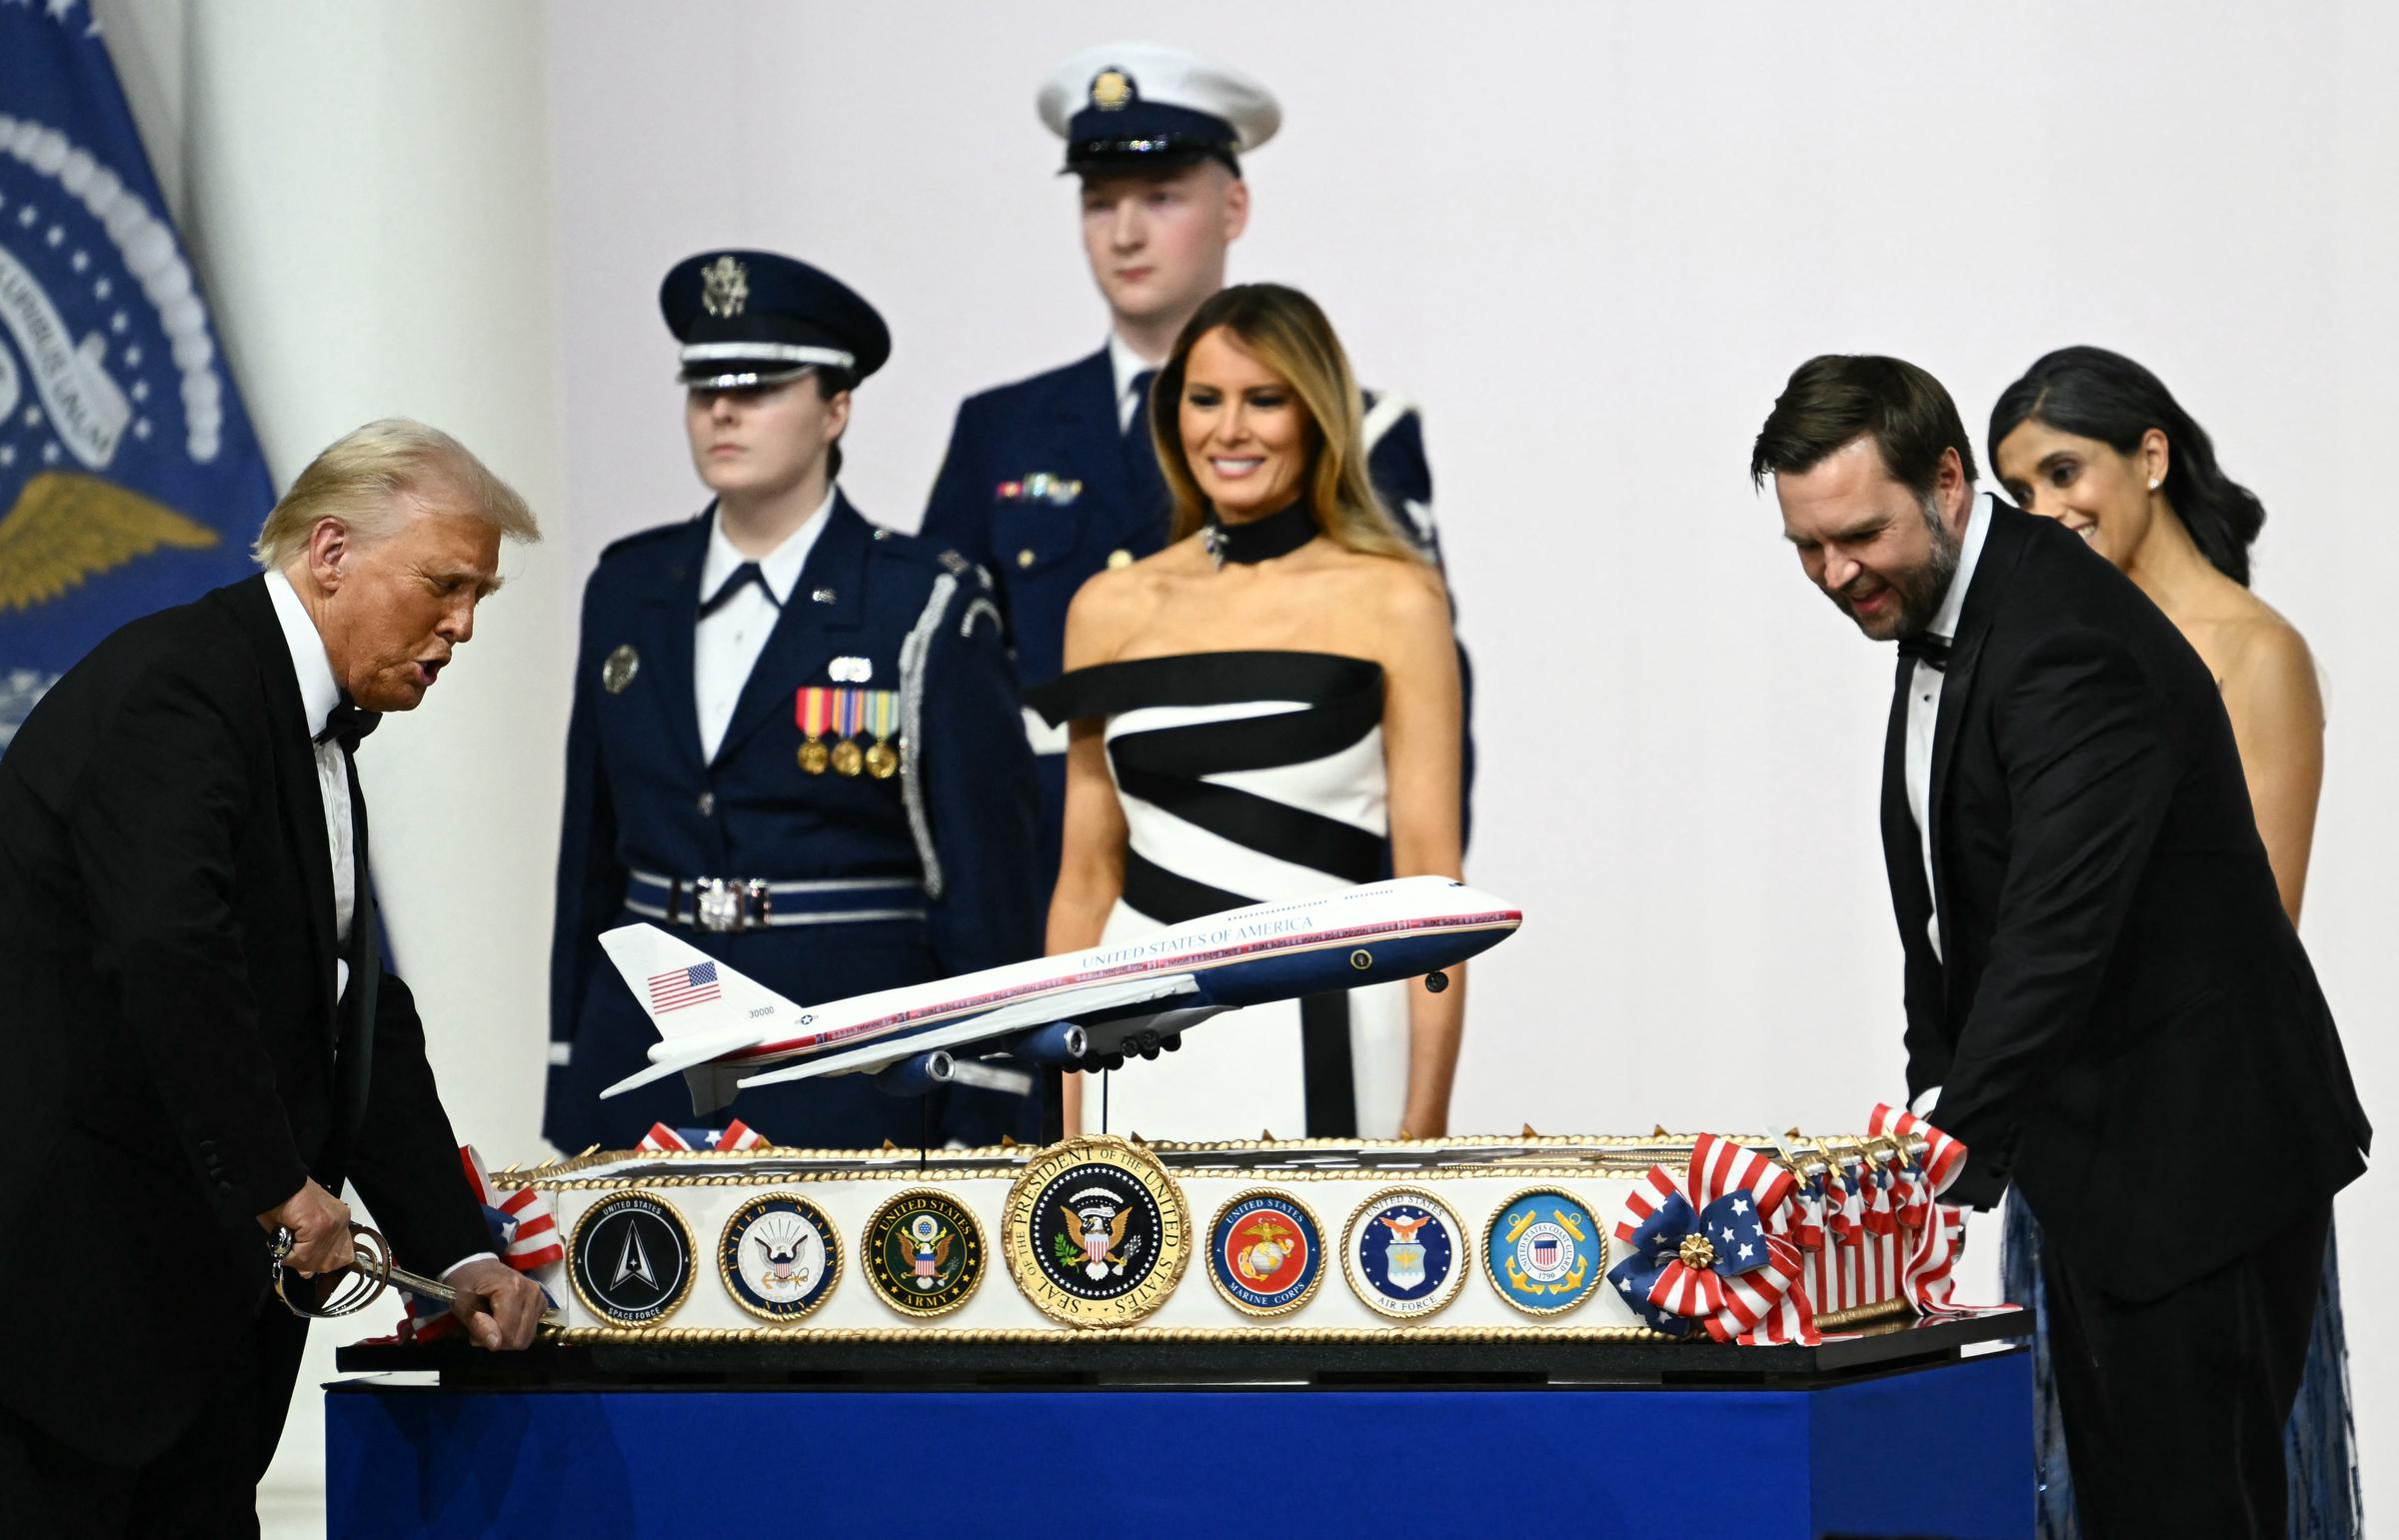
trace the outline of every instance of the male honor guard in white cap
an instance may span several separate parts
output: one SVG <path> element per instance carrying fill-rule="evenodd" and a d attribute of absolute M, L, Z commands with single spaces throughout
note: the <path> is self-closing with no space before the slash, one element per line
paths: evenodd
<path fill-rule="evenodd" d="M 1067 608 L 1087 578 L 1162 550 L 1169 532 L 1169 501 L 1149 436 L 1150 382 L 1185 324 L 1225 283 L 1226 249 L 1244 231 L 1251 204 L 1239 157 L 1262 146 L 1280 125 L 1280 107 L 1261 85 L 1235 71 L 1159 44 L 1130 42 L 1089 49 L 1063 64 L 1040 91 L 1040 116 L 1068 144 L 1065 171 L 1079 176 L 1085 253 L 1112 320 L 1106 346 L 1076 363 L 974 396 L 963 404 L 923 525 L 924 538 L 956 550 L 994 577 L 1026 686 L 1045 684 L 1062 673 Z M 1399 527 L 1438 561 L 1420 422 L 1406 399 L 1367 392 L 1365 427 L 1371 480 Z M 1067 732 L 1026 713 L 1041 784 L 1040 865 L 1045 899 L 1059 865 Z"/>
<path fill-rule="evenodd" d="M 763 251 L 720 251 L 689 258 L 666 276 L 660 303 L 680 348 L 690 452 L 713 501 L 700 516 L 620 540 L 605 552 L 586 592 L 575 685 L 553 960 L 552 1064 L 544 1132 L 564 1150 L 631 1145 L 654 1121 L 688 1125 L 693 1109 L 676 1078 L 603 1103 L 599 1090 L 643 1067 L 656 1033 L 596 942 L 601 931 L 639 919 L 665 925 L 789 998 L 813 1002 L 970 971 L 1039 953 L 1032 771 L 999 614 L 985 581 L 959 556 L 868 524 L 836 485 L 853 389 L 888 359 L 890 336 L 874 308 L 830 275 Z M 921 1106 L 894 1100 L 859 1075 L 745 1091 L 733 1112 L 779 1143 L 840 1147 L 915 1142 L 928 1131 Z M 1027 1099 L 953 1087 L 937 1093 L 929 1132 L 979 1142 L 1034 1133 L 1039 1109 Z"/>

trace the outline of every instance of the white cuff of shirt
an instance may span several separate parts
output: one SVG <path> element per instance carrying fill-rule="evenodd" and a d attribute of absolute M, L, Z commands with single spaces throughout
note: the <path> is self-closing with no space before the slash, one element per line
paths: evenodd
<path fill-rule="evenodd" d="M 465 1257 L 445 1268 L 440 1276 L 442 1281 L 446 1282 L 461 1268 L 478 1261 L 498 1259 L 495 1253 L 487 1251 Z"/>
<path fill-rule="evenodd" d="M 1923 1118 L 1930 1118 L 1943 1087 L 1936 1085 L 1927 1088 L 1910 1101 L 1908 1109 L 1912 1115 Z"/>

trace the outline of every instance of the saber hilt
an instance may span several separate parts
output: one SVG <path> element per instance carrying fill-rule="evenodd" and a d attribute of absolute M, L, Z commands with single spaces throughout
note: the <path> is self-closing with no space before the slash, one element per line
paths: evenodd
<path fill-rule="evenodd" d="M 271 1281 L 276 1295 L 294 1314 L 310 1318 L 333 1318 L 352 1314 L 369 1306 L 391 1286 L 420 1297 L 455 1305 L 461 1291 L 442 1281 L 412 1272 L 395 1263 L 387 1239 L 376 1229 L 353 1221 L 349 1223 L 354 1249 L 354 1261 L 323 1299 L 296 1298 L 286 1290 L 285 1262 L 295 1243 L 289 1228 L 277 1228 L 270 1243 Z M 563 1311 L 554 1306 L 544 1310 L 539 1323 L 543 1330 L 563 1329 L 567 1323 Z"/>

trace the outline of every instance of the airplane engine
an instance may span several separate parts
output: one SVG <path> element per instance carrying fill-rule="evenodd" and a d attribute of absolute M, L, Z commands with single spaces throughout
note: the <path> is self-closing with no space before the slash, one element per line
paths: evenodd
<path fill-rule="evenodd" d="M 1076 1068 L 1089 1050 L 1090 1040 L 1086 1029 L 1078 1023 L 1062 1021 L 1027 1031 L 1006 1040 L 1001 1049 L 1013 1057 L 1047 1068 Z"/>
<path fill-rule="evenodd" d="M 947 1050 L 934 1050 L 914 1055 L 891 1064 L 875 1073 L 874 1082 L 878 1089 L 892 1095 L 905 1097 L 926 1095 L 956 1078 L 957 1059 Z"/>

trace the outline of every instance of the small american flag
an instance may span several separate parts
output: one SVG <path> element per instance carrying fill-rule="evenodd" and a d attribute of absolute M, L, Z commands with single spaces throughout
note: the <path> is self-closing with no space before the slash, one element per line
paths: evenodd
<path fill-rule="evenodd" d="M 715 1000 L 721 996 L 717 964 L 711 961 L 673 969 L 650 977 L 648 983 L 650 1009 L 654 1012 L 664 1013 Z"/>

